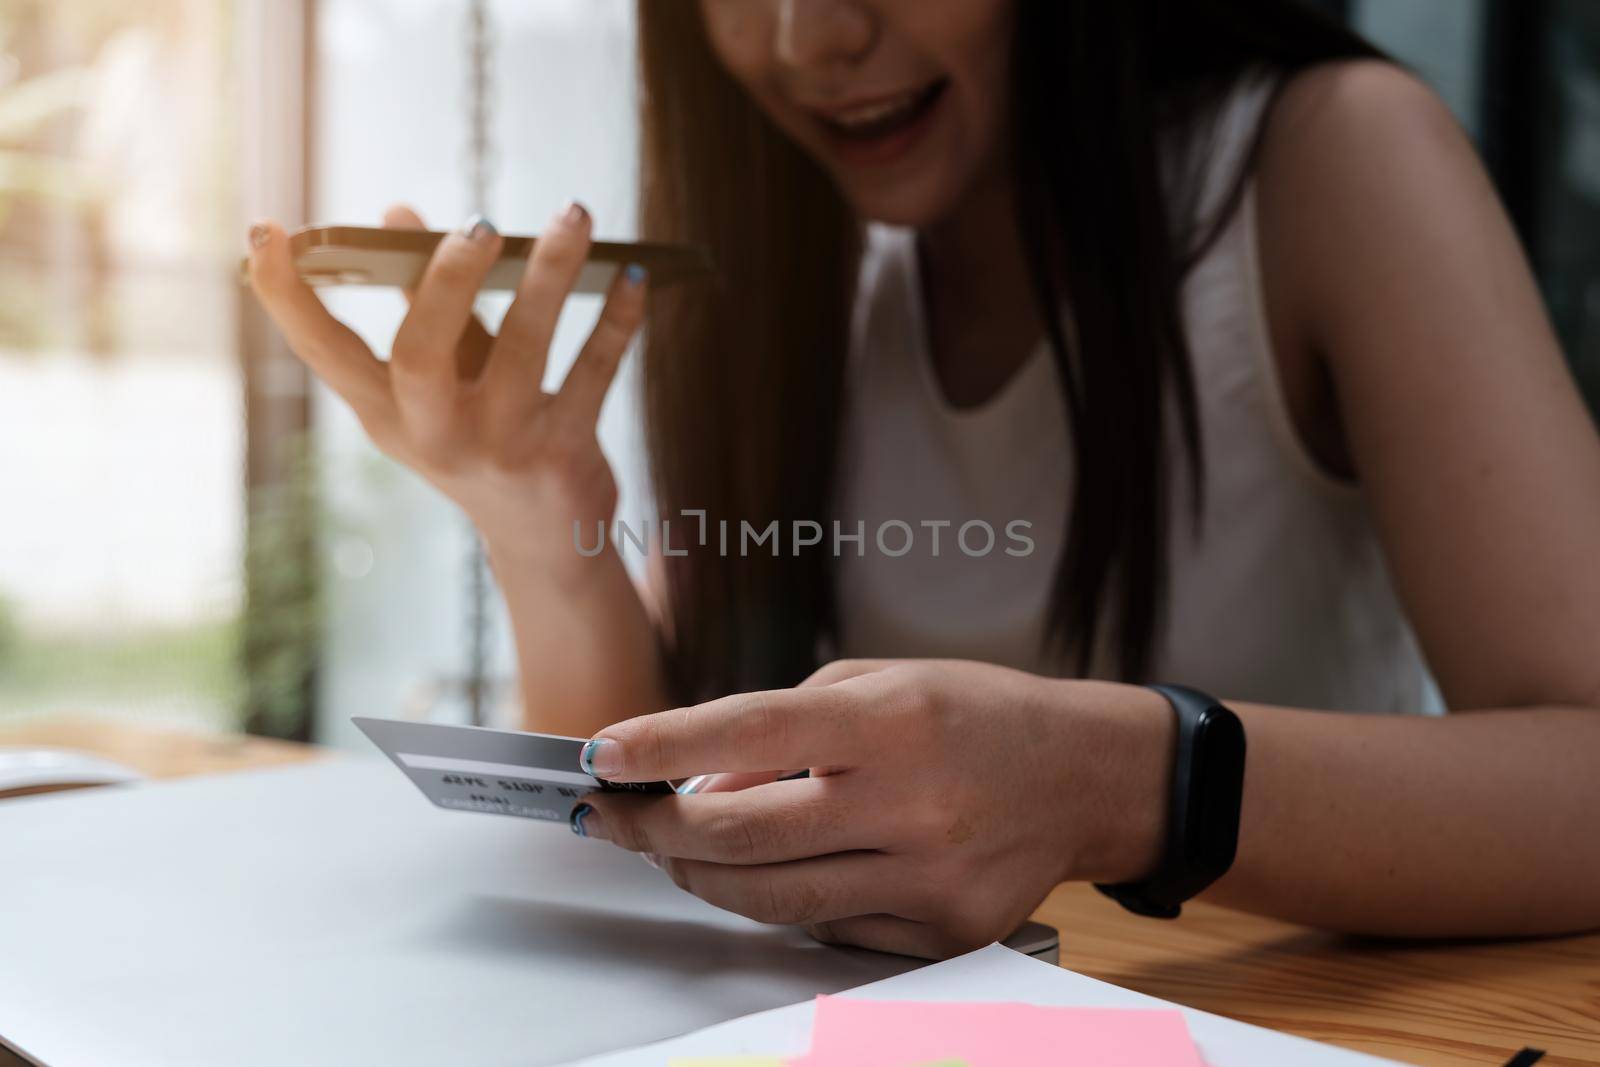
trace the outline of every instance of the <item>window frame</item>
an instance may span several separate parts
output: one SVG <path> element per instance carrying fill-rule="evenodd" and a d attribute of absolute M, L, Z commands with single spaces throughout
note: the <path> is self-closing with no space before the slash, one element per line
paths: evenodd
<path fill-rule="evenodd" d="M 299 712 L 287 723 L 270 706 L 258 681 L 268 671 L 275 646 L 282 638 L 269 621 L 286 596 L 315 603 L 319 585 L 315 491 L 295 492 L 296 480 L 307 476 L 291 445 L 312 430 L 312 380 L 245 285 L 237 290 L 238 351 L 241 362 L 245 427 L 245 545 L 242 562 L 245 591 L 240 655 L 245 685 L 243 719 L 247 732 L 309 741 L 315 716 L 316 660 L 297 683 Z M 311 219 L 315 104 L 316 0 L 238 0 L 234 46 L 242 136 L 239 146 L 240 208 L 237 231 L 243 235 L 251 220 L 270 216 L 293 228 Z M 276 544 L 273 551 L 290 555 L 274 570 L 291 574 L 287 589 L 282 573 L 266 573 L 259 516 L 269 509 L 291 509 L 277 516 L 276 530 L 289 532 L 288 545 Z"/>

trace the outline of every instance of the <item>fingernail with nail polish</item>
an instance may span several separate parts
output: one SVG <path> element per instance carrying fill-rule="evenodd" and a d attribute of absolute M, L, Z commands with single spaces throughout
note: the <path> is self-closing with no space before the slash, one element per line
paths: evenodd
<path fill-rule="evenodd" d="M 570 225 L 579 226 L 587 222 L 590 217 L 588 210 L 577 200 L 573 200 L 568 205 L 563 214 L 564 221 Z"/>
<path fill-rule="evenodd" d="M 569 817 L 569 824 L 573 833 L 582 838 L 604 839 L 604 822 L 598 812 L 589 803 L 581 803 L 574 807 Z"/>
<path fill-rule="evenodd" d="M 585 743 L 580 755 L 580 767 L 584 772 L 597 777 L 604 777 L 621 769 L 621 755 L 619 745 L 613 740 L 605 738 L 594 738 Z"/>
<path fill-rule="evenodd" d="M 271 235 L 270 229 L 267 225 L 259 223 L 251 226 L 249 232 L 249 241 L 252 247 L 258 249 L 263 247 L 270 241 Z"/>
<path fill-rule="evenodd" d="M 625 275 L 627 280 L 630 285 L 637 286 L 644 284 L 648 277 L 648 272 L 646 268 L 640 264 L 634 263 L 628 265 L 625 271 Z"/>
<path fill-rule="evenodd" d="M 498 235 L 497 228 L 484 216 L 480 214 L 470 217 L 462 228 L 462 232 L 470 238 L 476 240 Z"/>

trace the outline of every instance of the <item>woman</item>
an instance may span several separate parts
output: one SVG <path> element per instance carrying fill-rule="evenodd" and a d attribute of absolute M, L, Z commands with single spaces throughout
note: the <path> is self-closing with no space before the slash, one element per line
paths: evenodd
<path fill-rule="evenodd" d="M 1546 935 L 1600 924 L 1600 568 L 1600 443 L 1567 375 L 1517 243 L 1469 145 L 1435 97 L 1360 41 L 1287 0 L 645 0 L 641 4 L 645 235 L 709 246 L 720 284 L 656 294 L 643 338 L 646 414 L 659 514 L 676 522 L 641 597 L 615 551 L 575 552 L 573 534 L 611 519 L 617 495 L 592 427 L 625 345 L 646 316 L 644 272 L 620 276 L 594 333 L 557 394 L 538 391 L 554 323 L 589 242 L 591 219 L 575 204 L 550 222 L 497 338 L 469 320 L 473 294 L 501 245 L 482 220 L 443 242 L 384 364 L 297 282 L 275 224 L 252 230 L 254 286 L 301 356 L 352 404 L 378 445 L 427 476 L 478 523 L 514 619 L 530 726 L 589 735 L 585 767 L 620 781 L 739 771 L 697 797 L 595 796 L 573 814 L 578 832 L 658 855 L 678 884 L 720 905 L 769 921 L 804 923 L 821 939 L 937 956 L 1005 935 L 1060 881 L 1096 880 L 1135 910 L 1171 915 L 1190 895 L 1326 928 L 1408 936 Z M 1152 679 L 1177 680 L 1226 700 L 1149 688 Z M 713 697 L 693 710 L 629 716 Z"/>

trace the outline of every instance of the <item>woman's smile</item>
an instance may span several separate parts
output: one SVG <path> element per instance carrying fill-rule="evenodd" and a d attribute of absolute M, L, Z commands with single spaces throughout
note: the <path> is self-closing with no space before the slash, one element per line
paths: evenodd
<path fill-rule="evenodd" d="M 839 163 L 853 167 L 878 167 L 899 161 L 911 153 L 940 118 L 949 78 L 939 77 L 919 87 L 873 97 L 858 97 L 843 105 L 801 105 L 815 120 L 828 151 Z"/>
<path fill-rule="evenodd" d="M 886 0 L 871 4 L 777 4 L 730 0 L 700 0 L 708 45 L 726 70 L 778 128 L 825 169 L 858 217 L 894 224 L 927 227 L 946 219 L 1006 162 L 1005 135 L 1009 98 L 1008 66 L 1015 0 Z"/>

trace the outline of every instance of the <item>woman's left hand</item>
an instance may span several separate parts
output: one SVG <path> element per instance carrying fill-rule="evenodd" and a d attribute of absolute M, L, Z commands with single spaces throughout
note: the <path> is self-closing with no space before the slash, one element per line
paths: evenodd
<path fill-rule="evenodd" d="M 1070 880 L 1113 882 L 1136 879 L 1154 867 L 1164 829 L 1173 738 L 1172 714 L 1161 696 L 1140 687 L 1044 678 L 982 663 L 913 660 L 833 662 L 795 689 L 743 694 L 629 720 L 601 731 L 585 750 L 586 770 L 619 782 L 674 779 L 707 772 L 767 772 L 810 767 L 811 777 L 669 798 L 592 793 L 575 813 L 575 829 L 632 850 L 656 854 L 677 885 L 716 905 L 764 922 L 805 925 L 817 939 L 927 957 L 952 955 L 1009 936 L 1057 884 Z"/>

